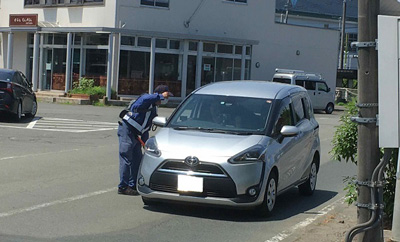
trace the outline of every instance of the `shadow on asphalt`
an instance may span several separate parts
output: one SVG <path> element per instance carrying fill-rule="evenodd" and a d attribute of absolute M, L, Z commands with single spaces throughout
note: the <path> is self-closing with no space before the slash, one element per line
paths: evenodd
<path fill-rule="evenodd" d="M 296 188 L 294 188 L 278 197 L 273 213 L 270 217 L 262 217 L 254 210 L 247 210 L 231 209 L 216 207 L 210 207 L 199 205 L 193 205 L 169 203 L 161 203 L 149 206 L 144 206 L 144 209 L 149 211 L 170 214 L 218 220 L 238 222 L 253 222 L 274 221 L 283 220 L 302 213 L 311 213 L 308 211 L 314 209 L 330 200 L 338 194 L 336 192 L 320 190 L 316 190 L 312 196 L 301 196 Z"/>
<path fill-rule="evenodd" d="M 19 122 L 15 121 L 11 116 L 7 115 L 3 114 L 5 113 L 0 113 L 0 123 L 16 123 L 14 124 L 21 123 L 30 123 L 34 118 L 39 119 L 42 117 L 36 116 L 33 118 L 29 117 L 25 117 L 23 116 Z"/>

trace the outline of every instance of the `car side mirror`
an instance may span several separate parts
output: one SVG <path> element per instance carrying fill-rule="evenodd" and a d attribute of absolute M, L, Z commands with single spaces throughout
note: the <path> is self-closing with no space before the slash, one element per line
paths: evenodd
<path fill-rule="evenodd" d="M 300 132 L 299 128 L 298 128 L 294 126 L 290 126 L 284 125 L 286 126 L 283 126 L 280 133 L 282 134 L 282 136 L 286 137 L 290 137 L 297 136 Z"/>
<path fill-rule="evenodd" d="M 152 122 L 155 125 L 160 127 L 164 127 L 165 126 L 167 122 L 167 118 L 165 117 L 155 117 Z"/>
<path fill-rule="evenodd" d="M 326 92 L 330 92 L 331 90 L 332 89 L 328 87 L 328 91 Z"/>

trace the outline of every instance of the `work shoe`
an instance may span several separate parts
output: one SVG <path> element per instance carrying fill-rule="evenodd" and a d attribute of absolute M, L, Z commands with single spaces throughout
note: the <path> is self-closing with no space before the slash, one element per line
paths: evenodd
<path fill-rule="evenodd" d="M 136 189 L 129 187 L 125 188 L 118 188 L 118 194 L 126 195 L 135 196 L 139 195 L 138 191 Z"/>

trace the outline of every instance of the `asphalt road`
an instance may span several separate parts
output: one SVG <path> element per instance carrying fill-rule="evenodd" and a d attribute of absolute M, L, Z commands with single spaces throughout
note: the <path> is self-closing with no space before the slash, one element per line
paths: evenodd
<path fill-rule="evenodd" d="M 331 148 L 330 142 L 341 113 L 336 111 L 331 115 L 315 114 L 320 126 L 322 161 L 316 191 L 312 197 L 303 197 L 298 194 L 297 189 L 293 189 L 279 197 L 273 216 L 268 218 L 261 218 L 248 211 L 192 206 L 163 205 L 154 207 L 144 206 L 140 197 L 117 195 L 118 173 L 118 141 L 116 133 L 118 117 L 121 107 L 106 107 L 80 106 L 39 103 L 38 119 L 25 120 L 18 125 L 0 117 L 0 241 L 168 241 L 259 241 L 264 242 L 281 241 L 290 236 L 289 231 L 305 221 L 311 221 L 323 211 L 343 197 L 343 177 L 355 174 L 357 169 L 353 165 L 330 160 L 328 152 Z M 160 116 L 168 116 L 173 109 L 159 109 Z"/>

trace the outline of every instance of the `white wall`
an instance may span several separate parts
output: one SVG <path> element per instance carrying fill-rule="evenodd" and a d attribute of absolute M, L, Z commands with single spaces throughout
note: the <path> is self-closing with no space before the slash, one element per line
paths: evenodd
<path fill-rule="evenodd" d="M 272 26 L 273 28 L 268 31 L 264 32 L 264 39 L 253 53 L 252 78 L 254 79 L 271 80 L 276 68 L 298 69 L 322 74 L 330 88 L 336 88 L 336 76 L 338 59 L 339 31 L 287 25 L 277 23 Z M 260 68 L 254 68 L 256 62 L 260 62 Z M 296 50 L 300 50 L 300 55 L 296 55 Z"/>
<path fill-rule="evenodd" d="M 38 8 L 32 7 L 28 8 L 24 8 L 24 0 L 4 0 L 1 2 L 0 17 L 0 27 L 8 27 L 9 21 L 9 14 L 38 14 L 39 21 L 44 21 L 52 23 L 57 23 L 62 27 L 93 27 L 97 26 L 108 27 L 115 27 L 115 10 L 116 0 L 106 0 L 105 5 L 98 5 L 79 7 L 52 7 Z"/>
<path fill-rule="evenodd" d="M 140 7 L 140 0 L 119 0 L 118 15 L 117 19 L 127 23 L 125 28 L 128 29 L 138 30 L 167 32 L 185 34 L 202 35 L 224 37 L 246 39 L 251 39 L 257 30 L 254 26 L 255 23 L 272 24 L 274 16 L 274 5 L 273 1 L 257 0 L 252 0 L 247 4 L 236 4 L 219 0 L 206 0 L 202 6 L 192 18 L 189 28 L 185 28 L 183 23 L 191 17 L 201 0 L 171 0 L 169 9 L 154 8 L 148 7 Z"/>

